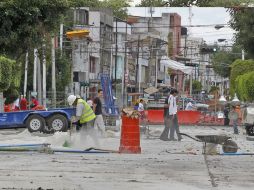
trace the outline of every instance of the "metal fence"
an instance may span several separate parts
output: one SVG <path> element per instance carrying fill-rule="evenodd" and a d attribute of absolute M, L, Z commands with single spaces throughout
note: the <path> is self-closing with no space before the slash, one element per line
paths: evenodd
<path fill-rule="evenodd" d="M 56 94 L 56 99 L 54 103 L 53 93 L 52 91 L 48 91 L 46 95 L 47 97 L 46 105 L 48 105 L 45 107 L 50 108 L 58 108 L 69 107 L 67 100 L 69 94 L 65 93 L 67 92 L 61 91 L 57 91 Z"/>

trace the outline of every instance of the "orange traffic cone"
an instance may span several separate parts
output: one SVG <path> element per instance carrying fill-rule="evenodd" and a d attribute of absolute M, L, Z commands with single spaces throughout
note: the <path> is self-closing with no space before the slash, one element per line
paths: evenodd
<path fill-rule="evenodd" d="M 126 116 L 122 116 L 121 138 L 120 143 L 119 152 L 122 153 L 131 153 L 136 154 L 141 153 L 140 140 L 140 132 L 139 123 L 139 119 L 134 118 L 130 118 Z"/>

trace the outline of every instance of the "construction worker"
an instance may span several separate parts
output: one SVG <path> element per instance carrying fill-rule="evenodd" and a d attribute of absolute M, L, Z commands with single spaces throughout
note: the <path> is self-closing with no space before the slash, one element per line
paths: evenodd
<path fill-rule="evenodd" d="M 67 99 L 68 102 L 70 106 L 72 106 L 76 107 L 76 115 L 72 122 L 73 123 L 77 124 L 79 126 L 77 130 L 79 130 L 79 127 L 83 126 L 81 125 L 87 123 L 92 122 L 95 118 L 96 117 L 93 111 L 89 105 L 88 106 L 87 102 L 80 98 L 74 95 L 70 95 Z"/>
<path fill-rule="evenodd" d="M 88 135 L 89 135 L 92 137 L 96 144 L 98 145 L 96 132 L 93 126 L 93 122 L 96 117 L 93 111 L 86 101 L 74 95 L 70 95 L 67 99 L 67 103 L 68 102 L 70 106 L 72 106 L 76 107 L 76 116 L 72 118 L 72 123 L 76 125 L 76 130 L 79 131 L 80 129 L 81 136 L 81 138 L 83 138 Z"/>

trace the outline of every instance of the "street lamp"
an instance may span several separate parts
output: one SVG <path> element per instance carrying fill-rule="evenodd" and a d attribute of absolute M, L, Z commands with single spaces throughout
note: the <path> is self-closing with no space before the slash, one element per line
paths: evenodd
<path fill-rule="evenodd" d="M 235 105 L 239 105 L 240 103 L 240 101 L 237 96 L 235 92 L 235 95 L 232 101 L 232 104 Z"/>

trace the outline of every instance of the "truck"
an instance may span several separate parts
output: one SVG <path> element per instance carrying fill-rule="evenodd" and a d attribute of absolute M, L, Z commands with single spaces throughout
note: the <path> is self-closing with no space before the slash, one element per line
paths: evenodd
<path fill-rule="evenodd" d="M 75 115 L 76 109 L 74 108 L 56 108 L 58 109 L 40 110 L 30 110 L 11 112 L 1 112 L 0 115 L 0 129 L 26 128 L 31 132 L 36 132 L 51 133 L 57 131 L 61 131 L 65 132 L 69 128 L 71 121 L 71 117 Z"/>
<path fill-rule="evenodd" d="M 250 136 L 254 136 L 254 104 L 251 104 L 247 106 L 243 111 L 243 118 L 242 122 L 245 127 L 246 131 L 246 133 Z"/>

